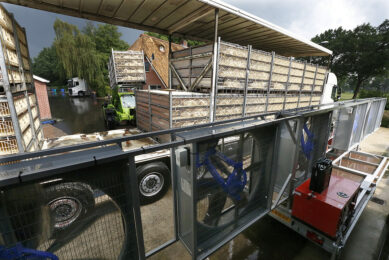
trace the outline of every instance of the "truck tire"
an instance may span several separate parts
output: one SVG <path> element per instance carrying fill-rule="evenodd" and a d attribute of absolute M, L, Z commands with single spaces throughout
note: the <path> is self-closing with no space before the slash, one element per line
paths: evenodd
<path fill-rule="evenodd" d="M 170 171 L 166 164 L 162 162 L 154 162 L 137 167 L 137 175 L 139 191 L 140 204 L 144 205 L 152 203 L 160 199 L 165 195 L 169 188 L 170 184 Z"/>
<path fill-rule="evenodd" d="M 93 192 L 90 186 L 86 184 L 78 182 L 66 182 L 47 187 L 45 188 L 46 200 L 47 205 L 50 210 L 54 228 L 52 233 L 68 228 L 76 221 L 80 221 L 90 212 L 94 209 L 95 203 Z"/>
<path fill-rule="evenodd" d="M 82 91 L 79 91 L 78 94 L 79 97 L 84 97 L 85 95 L 86 94 Z"/>
<path fill-rule="evenodd" d="M 110 118 L 109 116 L 105 121 L 106 128 L 107 130 L 111 130 L 115 129 L 115 123 L 114 119 Z"/>

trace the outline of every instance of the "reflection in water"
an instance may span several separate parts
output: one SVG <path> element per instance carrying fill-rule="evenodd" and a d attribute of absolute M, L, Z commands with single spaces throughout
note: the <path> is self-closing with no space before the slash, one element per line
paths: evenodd
<path fill-rule="evenodd" d="M 80 98 L 78 97 L 69 97 L 60 93 L 57 94 L 49 93 L 49 99 L 52 117 L 56 119 L 60 119 L 60 121 L 55 124 L 55 127 L 59 128 L 68 134 L 97 132 L 101 131 L 105 131 L 104 120 L 101 106 L 104 102 L 104 100 L 100 100 L 89 97 Z"/>

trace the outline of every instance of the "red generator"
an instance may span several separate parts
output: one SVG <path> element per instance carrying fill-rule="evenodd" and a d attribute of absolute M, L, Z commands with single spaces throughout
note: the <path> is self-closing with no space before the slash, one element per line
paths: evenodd
<path fill-rule="evenodd" d="M 344 230 L 339 230 L 339 228 L 347 225 L 353 214 L 356 201 L 360 185 L 360 183 L 340 176 L 332 175 L 330 181 L 329 186 L 321 193 L 317 193 L 310 190 L 310 178 L 302 184 L 295 190 L 292 211 L 292 216 L 300 220 L 322 232 L 332 238 L 336 238 L 339 232 L 343 233 Z"/>

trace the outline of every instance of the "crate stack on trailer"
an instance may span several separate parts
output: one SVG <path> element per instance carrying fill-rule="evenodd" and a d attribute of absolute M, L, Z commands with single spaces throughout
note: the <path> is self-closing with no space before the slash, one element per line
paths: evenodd
<path fill-rule="evenodd" d="M 126 51 L 114 51 L 112 48 L 111 54 L 108 65 L 109 77 L 111 89 L 116 86 L 125 87 L 141 88 L 146 80 L 144 59 L 144 55 L 143 51 L 134 51 L 130 50 Z"/>
<path fill-rule="evenodd" d="M 137 118 L 138 126 L 141 130 L 150 131 L 186 126 L 258 114 L 268 112 L 273 112 L 316 105 L 320 103 L 326 76 L 329 68 L 297 60 L 292 57 L 285 57 L 272 53 L 256 50 L 252 48 L 219 41 L 216 54 L 212 44 L 189 48 L 183 50 L 172 52 L 170 61 L 171 75 L 171 89 L 177 90 L 168 92 L 162 91 L 137 91 Z M 213 64 L 216 64 L 215 83 L 216 87 L 215 97 L 212 97 L 212 80 Z"/>
<path fill-rule="evenodd" d="M 3 6 L 0 5 L 0 67 L 1 71 L 0 76 L 0 156 L 21 152 L 35 151 L 40 149 L 43 141 L 43 133 L 41 125 L 37 100 L 34 91 L 34 85 L 31 68 L 31 64 L 25 30 L 17 23 L 12 14 L 8 13 Z"/>

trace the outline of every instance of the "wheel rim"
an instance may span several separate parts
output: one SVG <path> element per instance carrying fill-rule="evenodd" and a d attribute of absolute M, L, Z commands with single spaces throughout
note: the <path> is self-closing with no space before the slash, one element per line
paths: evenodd
<path fill-rule="evenodd" d="M 162 189 L 164 184 L 164 179 L 163 175 L 157 172 L 153 172 L 148 174 L 142 178 L 139 184 L 140 192 L 143 196 L 149 197 L 154 196 L 159 193 Z"/>
<path fill-rule="evenodd" d="M 55 220 L 54 226 L 57 228 L 63 228 L 69 225 L 75 221 L 80 215 L 82 210 L 82 206 L 79 200 L 75 198 L 71 197 L 60 197 L 62 198 L 57 198 L 49 203 L 49 207 L 54 217 L 54 222 Z"/>

